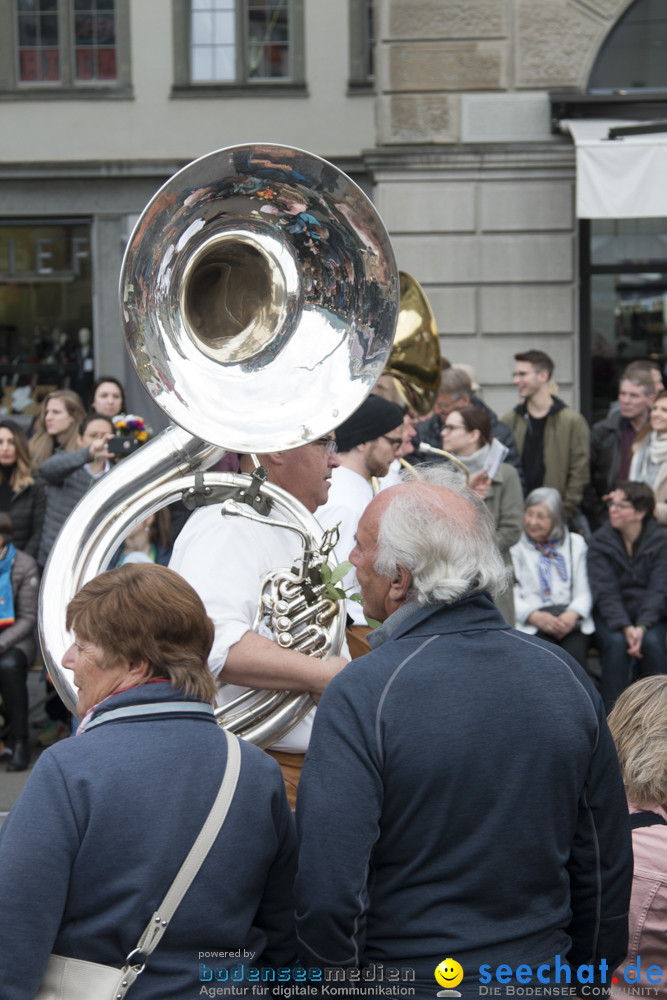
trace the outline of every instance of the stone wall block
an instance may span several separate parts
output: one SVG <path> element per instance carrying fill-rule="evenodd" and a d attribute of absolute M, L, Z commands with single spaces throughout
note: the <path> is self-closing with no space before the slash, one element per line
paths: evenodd
<path fill-rule="evenodd" d="M 499 43 L 450 43 L 425 42 L 408 44 L 397 43 L 390 46 L 388 52 L 388 90 L 396 92 L 429 92 L 445 90 L 468 91 L 500 89 L 505 86 L 504 49 Z"/>
<path fill-rule="evenodd" d="M 447 342 L 442 338 L 457 335 L 467 336 L 474 335 L 477 331 L 477 317 L 476 294 L 475 288 L 469 286 L 449 287 L 439 287 L 427 286 L 424 290 L 434 315 L 438 332 L 440 336 L 441 348 L 444 355 L 449 357 L 446 350 Z"/>
<path fill-rule="evenodd" d="M 570 231 L 574 223 L 574 192 L 572 183 L 568 181 L 546 181 L 537 181 L 485 183 L 481 188 L 481 229 L 487 231 L 524 231 L 553 229 Z"/>
<path fill-rule="evenodd" d="M 398 235 L 391 238 L 400 268 L 409 272 L 422 284 L 466 284 L 500 282 L 517 283 L 540 282 L 565 282 L 574 280 L 574 265 L 573 240 L 571 234 L 496 236 L 423 235 Z"/>
<path fill-rule="evenodd" d="M 390 233 L 409 232 L 474 232 L 476 228 L 475 197 L 475 184 L 470 182 L 451 183 L 435 181 L 430 183 L 405 183 L 383 184 L 377 192 L 375 204 Z"/>
<path fill-rule="evenodd" d="M 507 6 L 504 0 L 425 0 L 391 0 L 389 15 L 390 36 L 397 39 L 418 38 L 483 38 L 504 36 L 507 30 Z"/>
<path fill-rule="evenodd" d="M 518 28 L 516 64 L 517 86 L 544 87 L 569 86 L 585 86 L 583 76 L 605 32 L 605 26 L 599 18 L 565 0 L 520 0 L 518 8 Z"/>
<path fill-rule="evenodd" d="M 487 282 L 521 282 L 570 281 L 574 279 L 574 250 L 573 239 L 570 234 L 538 235 L 517 234 L 513 236 L 486 235 L 481 241 L 480 280 Z"/>
<path fill-rule="evenodd" d="M 473 284 L 481 279 L 481 253 L 479 236 L 396 235 L 392 237 L 392 243 L 400 269 L 408 271 L 412 275 L 423 285 L 454 284 Z"/>
<path fill-rule="evenodd" d="M 459 98 L 441 94 L 422 94 L 418 95 L 395 95 L 378 98 L 378 144 L 405 143 L 454 143 L 459 141 L 460 129 Z"/>
<path fill-rule="evenodd" d="M 483 334 L 544 334 L 563 333 L 572 334 L 575 326 L 574 307 L 574 290 L 571 284 L 557 285 L 522 285 L 489 286 L 480 288 L 480 306 L 481 330 Z"/>

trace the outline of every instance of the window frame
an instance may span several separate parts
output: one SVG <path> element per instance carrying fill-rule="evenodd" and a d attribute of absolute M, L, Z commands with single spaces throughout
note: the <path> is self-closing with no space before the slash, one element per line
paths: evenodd
<path fill-rule="evenodd" d="M 349 20 L 349 70 L 348 89 L 350 94 L 366 94 L 375 90 L 375 73 L 370 74 L 367 69 L 369 46 L 373 54 L 373 64 L 376 65 L 377 57 L 377 0 L 348 0 Z M 373 8 L 374 38 L 369 38 L 367 11 L 369 5 Z"/>
<path fill-rule="evenodd" d="M 74 0 L 58 0 L 60 81 L 20 81 L 18 58 L 18 16 L 16 2 L 12 1 L 0 5 L 0 100 L 69 100 L 106 98 L 127 99 L 133 97 L 131 78 L 130 45 L 130 0 L 116 0 L 116 79 L 99 81 L 91 80 L 75 81 Z"/>
<path fill-rule="evenodd" d="M 307 96 L 304 50 L 305 45 L 304 0 L 290 0 L 290 24 L 292 77 L 288 79 L 279 77 L 252 79 L 244 78 L 247 71 L 247 40 L 245 10 L 245 0 L 236 0 L 236 44 L 242 53 L 240 70 L 238 52 L 236 56 L 237 78 L 231 81 L 192 82 L 190 78 L 191 43 L 191 0 L 172 0 L 174 82 L 171 94 L 172 98 L 219 97 L 221 93 L 232 96 Z"/>

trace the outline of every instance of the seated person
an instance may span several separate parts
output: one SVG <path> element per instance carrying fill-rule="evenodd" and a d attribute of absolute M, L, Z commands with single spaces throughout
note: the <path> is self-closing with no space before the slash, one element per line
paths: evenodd
<path fill-rule="evenodd" d="M 13 748 L 13 753 L 7 771 L 23 771 L 27 769 L 30 757 L 28 715 L 27 669 L 34 662 L 35 652 L 34 632 L 37 621 L 37 609 L 39 585 L 39 572 L 34 558 L 13 546 L 13 524 L 11 516 L 4 511 L 0 511 L 0 601 L 2 608 L 0 623 L 0 694 Z"/>
<path fill-rule="evenodd" d="M 620 480 L 608 500 L 609 520 L 591 538 L 588 554 L 588 576 L 594 603 L 594 617 L 602 667 L 601 693 L 608 712 L 627 685 L 633 660 L 641 676 L 667 672 L 667 536 L 654 519 L 654 493 L 647 484 Z"/>
<path fill-rule="evenodd" d="M 665 932 L 667 908 L 667 739 L 667 676 L 658 676 L 640 680 L 622 693 L 609 717 L 609 726 L 616 745 L 629 806 L 634 858 L 634 869 L 629 918 L 629 951 L 624 963 L 616 972 L 617 985 L 612 988 L 611 998 L 621 998 L 643 987 L 643 992 L 666 1000 L 667 991 L 663 975 L 659 985 L 646 979 L 646 972 L 654 964 L 664 971 L 667 966 L 667 936 Z M 641 979 L 634 977 L 641 956 Z"/>
<path fill-rule="evenodd" d="M 565 522 L 565 513 L 559 492 L 555 488 L 541 487 L 532 491 L 526 499 L 521 540 L 510 549 L 515 578 L 514 597 L 517 629 L 561 646 L 585 668 L 590 634 L 595 630 L 591 616 L 592 599 L 588 583 L 586 564 L 587 545 L 581 535 L 569 532 Z"/>

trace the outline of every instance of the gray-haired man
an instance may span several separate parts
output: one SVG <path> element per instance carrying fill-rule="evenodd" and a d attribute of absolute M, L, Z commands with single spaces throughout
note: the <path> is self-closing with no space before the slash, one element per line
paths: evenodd
<path fill-rule="evenodd" d="M 559 649 L 508 628 L 490 598 L 506 577 L 487 510 L 473 496 L 431 483 L 402 483 L 377 495 L 361 518 L 352 556 L 368 615 L 385 622 L 371 637 L 372 652 L 346 666 L 329 684 L 319 705 L 296 804 L 301 850 L 296 892 L 301 958 L 305 965 L 363 968 L 388 964 L 408 974 L 415 998 L 435 996 L 434 969 L 447 957 L 463 966 L 462 996 L 480 996 L 480 966 L 541 966 L 543 973 L 594 962 L 597 981 L 625 956 L 632 859 L 626 802 L 615 751 L 598 694 L 579 665 Z"/>

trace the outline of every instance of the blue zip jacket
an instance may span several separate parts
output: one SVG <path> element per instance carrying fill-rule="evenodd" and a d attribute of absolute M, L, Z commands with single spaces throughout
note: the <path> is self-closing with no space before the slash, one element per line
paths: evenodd
<path fill-rule="evenodd" d="M 304 965 L 361 967 L 374 963 L 415 971 L 416 997 L 432 998 L 437 992 L 433 969 L 449 956 L 464 968 L 463 996 L 479 997 L 479 966 L 554 964 L 556 956 L 575 965 L 607 959 L 611 971 L 625 956 L 632 859 L 626 802 L 617 759 L 600 698 L 585 673 L 561 648 L 508 628 L 487 594 L 477 593 L 454 604 L 399 610 L 382 628 L 387 640 L 343 669 L 329 684 L 319 705 L 299 787 L 297 809 L 300 855 L 296 887 L 298 948 Z"/>
<path fill-rule="evenodd" d="M 226 739 L 207 707 L 160 681 L 116 693 L 98 705 L 92 718 L 98 725 L 43 752 L 0 832 L 0 876 L 3 916 L 0 927 L 0 993 L 2 1000 L 33 1000 L 50 953 L 121 967 L 172 883 L 208 815 L 222 780 L 227 754 Z M 278 764 L 257 748 L 241 740 L 242 758 L 238 784 L 223 828 L 143 972 L 129 990 L 132 1000 L 190 1000 L 221 976 L 243 965 L 284 966 L 295 957 L 291 893 L 297 852 L 292 818 Z M 109 715 L 117 708 L 152 706 L 166 707 L 185 702 L 195 706 L 156 716 L 114 720 Z"/>

